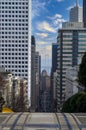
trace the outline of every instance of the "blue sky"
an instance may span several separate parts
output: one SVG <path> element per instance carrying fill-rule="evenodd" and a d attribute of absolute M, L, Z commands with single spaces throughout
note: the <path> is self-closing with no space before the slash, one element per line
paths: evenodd
<path fill-rule="evenodd" d="M 61 27 L 62 22 L 68 21 L 69 19 L 69 12 L 70 8 L 74 6 L 76 1 L 77 0 L 32 0 L 32 34 L 35 36 L 36 40 L 36 45 L 37 51 L 39 51 L 42 57 L 42 69 L 47 69 L 48 66 L 48 71 L 50 71 L 49 68 L 50 70 L 51 62 L 51 54 L 52 54 L 51 50 L 51 46 L 53 42 L 57 42 L 56 41 L 57 36 L 58 28 L 62 28 Z M 82 0 L 79 0 L 79 5 L 82 6 Z"/>

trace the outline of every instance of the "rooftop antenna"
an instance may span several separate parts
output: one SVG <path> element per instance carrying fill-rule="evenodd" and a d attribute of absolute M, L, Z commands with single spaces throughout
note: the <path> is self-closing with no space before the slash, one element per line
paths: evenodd
<path fill-rule="evenodd" d="M 78 7 L 78 0 L 76 0 L 76 7 Z"/>

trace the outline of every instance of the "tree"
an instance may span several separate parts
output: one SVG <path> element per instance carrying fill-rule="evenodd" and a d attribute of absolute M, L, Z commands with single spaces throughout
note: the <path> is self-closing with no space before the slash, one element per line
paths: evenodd
<path fill-rule="evenodd" d="M 78 77 L 78 82 L 84 86 L 85 88 L 85 92 L 86 90 L 86 51 L 82 59 L 82 61 L 79 68 Z"/>
<path fill-rule="evenodd" d="M 81 92 L 83 93 L 79 93 L 74 95 L 66 101 L 63 105 L 62 112 L 75 113 L 82 112 L 86 112 L 86 92 Z"/>

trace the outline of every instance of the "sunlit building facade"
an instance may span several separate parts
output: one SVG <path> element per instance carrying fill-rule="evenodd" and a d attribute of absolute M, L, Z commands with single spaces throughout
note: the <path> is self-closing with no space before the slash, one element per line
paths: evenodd
<path fill-rule="evenodd" d="M 70 28 L 72 29 L 64 28 L 66 29 L 61 29 L 58 31 L 58 35 L 57 40 L 58 44 L 57 57 L 57 71 L 58 75 L 57 76 L 57 109 L 60 110 L 65 100 L 65 89 L 66 85 L 65 83 L 66 77 L 65 79 L 66 71 L 69 67 L 77 66 L 76 65 L 78 64 L 78 60 L 80 56 L 81 58 L 86 50 L 86 29 L 82 28 L 78 29 L 76 28 L 74 29 Z"/>
<path fill-rule="evenodd" d="M 4 68 L 8 71 L 10 71 L 15 75 L 13 76 L 17 76 L 25 78 L 27 81 L 27 93 L 29 101 L 29 106 L 30 104 L 30 96 L 31 78 L 31 0 L 0 0 L 0 65 L 6 67 Z"/>

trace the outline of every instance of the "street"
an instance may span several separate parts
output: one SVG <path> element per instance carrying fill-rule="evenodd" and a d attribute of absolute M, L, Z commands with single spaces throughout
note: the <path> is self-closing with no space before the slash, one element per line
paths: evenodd
<path fill-rule="evenodd" d="M 11 114 L 7 113 L 9 114 L 4 113 L 3 115 L 1 112 L 0 117 L 0 130 L 86 130 L 86 116 L 85 112 L 83 115 L 83 113 L 79 114 L 58 113 L 13 113 Z"/>

